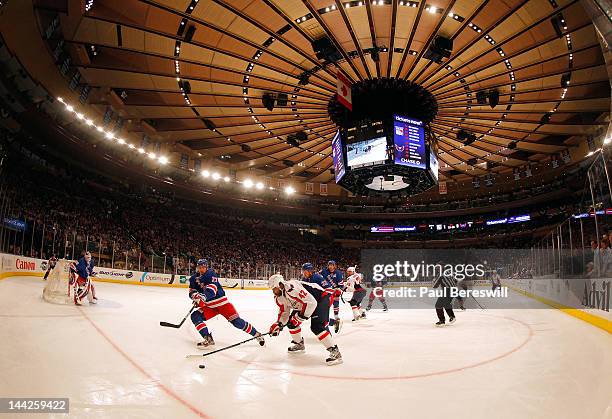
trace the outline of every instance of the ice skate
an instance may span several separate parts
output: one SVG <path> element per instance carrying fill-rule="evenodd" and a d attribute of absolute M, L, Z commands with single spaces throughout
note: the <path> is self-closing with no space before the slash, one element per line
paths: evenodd
<path fill-rule="evenodd" d="M 305 347 L 303 337 L 302 340 L 298 343 L 292 341 L 292 346 L 289 347 L 288 350 L 289 353 L 301 353 L 305 352 Z"/>
<path fill-rule="evenodd" d="M 445 322 L 439 321 L 435 323 L 435 326 L 438 327 L 443 327 L 445 326 Z"/>
<path fill-rule="evenodd" d="M 211 346 L 214 346 L 215 344 L 212 335 L 209 335 L 205 336 L 202 342 L 198 342 L 197 344 L 197 348 L 200 349 L 205 349 Z"/>
<path fill-rule="evenodd" d="M 341 354 L 337 346 L 337 345 L 334 346 L 328 349 L 329 353 L 330 353 L 328 358 L 326 360 L 326 364 L 332 366 L 330 365 L 335 365 L 340 364 L 343 362 Z"/>
<path fill-rule="evenodd" d="M 336 318 L 335 321 L 334 326 L 334 330 L 335 334 L 337 334 L 339 333 L 341 329 L 343 324 L 343 320 L 339 318 Z"/>

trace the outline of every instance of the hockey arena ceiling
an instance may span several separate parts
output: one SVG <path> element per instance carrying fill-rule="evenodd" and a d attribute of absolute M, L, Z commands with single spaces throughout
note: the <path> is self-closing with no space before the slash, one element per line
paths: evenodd
<path fill-rule="evenodd" d="M 438 138 L 441 180 L 464 179 L 489 173 L 509 175 L 518 168 L 545 163 L 571 152 L 575 162 L 577 146 L 606 125 L 610 106 L 609 81 L 595 29 L 577 0 L 374 0 L 366 1 L 310 0 L 85 0 L 85 15 L 62 14 L 62 33 L 82 77 L 92 88 L 88 103 L 103 108 L 110 92 L 120 98 L 123 118 L 138 122 L 131 130 L 154 133 L 154 139 L 211 159 L 235 169 L 260 169 L 268 176 L 319 182 L 333 181 L 330 141 L 336 129 L 327 112 L 327 103 L 336 92 L 336 73 L 339 68 L 353 81 L 383 77 L 398 77 L 418 82 L 436 96 L 440 110 L 431 127 Z M 453 39 L 453 54 L 439 65 L 423 58 L 437 34 Z M 339 50 L 343 59 L 325 66 L 315 55 L 311 42 L 327 36 Z M 288 94 L 288 104 L 267 111 L 260 98 L 267 92 Z M 477 91 L 500 90 L 498 106 L 477 103 Z M 287 136 L 303 130 L 308 136 L 298 148 L 286 144 Z M 457 139 L 458 130 L 473 132 L 477 139 L 467 146 Z M 34 2 L 38 13 L 48 13 L 51 1 Z M 557 33 L 550 19 L 556 19 L 562 34 Z"/>

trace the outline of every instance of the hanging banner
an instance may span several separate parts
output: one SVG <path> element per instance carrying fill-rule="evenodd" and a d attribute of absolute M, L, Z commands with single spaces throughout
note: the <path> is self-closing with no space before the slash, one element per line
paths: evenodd
<path fill-rule="evenodd" d="M 348 109 L 352 112 L 352 101 L 351 82 L 341 71 L 337 71 L 337 97 L 338 101 Z"/>
<path fill-rule="evenodd" d="M 306 182 L 305 185 L 305 193 L 308 194 L 313 194 L 314 192 L 314 183 Z"/>
<path fill-rule="evenodd" d="M 447 182 L 439 182 L 439 194 L 447 194 Z"/>
<path fill-rule="evenodd" d="M 328 194 L 328 185 L 326 184 L 321 183 L 320 186 L 320 195 L 325 196 Z"/>

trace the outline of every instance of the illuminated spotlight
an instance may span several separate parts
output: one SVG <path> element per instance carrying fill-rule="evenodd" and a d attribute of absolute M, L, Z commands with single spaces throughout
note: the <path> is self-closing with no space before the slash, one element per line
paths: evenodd
<path fill-rule="evenodd" d="M 295 194 L 295 189 L 293 187 L 289 186 L 288 185 L 285 189 L 285 193 L 289 195 L 293 194 L 294 192 Z"/>
<path fill-rule="evenodd" d="M 76 113 L 77 118 L 81 120 L 85 119 L 84 118 L 84 115 L 80 113 Z"/>
<path fill-rule="evenodd" d="M 243 185 L 247 188 L 252 188 L 254 184 L 252 180 L 250 179 L 246 179 L 243 183 Z"/>
<path fill-rule="evenodd" d="M 98 126 L 96 127 L 97 131 L 102 132 L 103 132 L 103 128 L 100 126 Z"/>
<path fill-rule="evenodd" d="M 160 156 L 162 157 L 159 157 L 159 162 L 164 165 L 168 163 L 168 158 L 164 156 Z"/>
<path fill-rule="evenodd" d="M 92 120 L 90 119 L 86 119 L 85 122 L 88 126 L 93 126 L 94 124 Z"/>
<path fill-rule="evenodd" d="M 153 152 L 151 152 L 148 154 L 149 158 L 154 159 L 158 158 L 157 157 L 155 153 Z"/>
<path fill-rule="evenodd" d="M 59 102 L 64 103 L 64 101 L 62 97 L 59 97 L 57 98 Z"/>
<path fill-rule="evenodd" d="M 135 146 L 132 144 L 128 144 L 128 147 L 131 149 L 135 149 Z"/>
<path fill-rule="evenodd" d="M 256 188 L 260 190 L 264 188 L 264 184 L 262 182 L 258 182 L 256 185 Z"/>
<path fill-rule="evenodd" d="M 219 178 L 221 177 L 220 174 L 215 172 L 215 173 L 212 174 L 212 178 L 215 180 L 221 179 Z"/>
<path fill-rule="evenodd" d="M 106 138 L 109 139 L 113 139 L 114 137 L 112 133 L 111 132 L 107 132 L 105 135 Z"/>
<path fill-rule="evenodd" d="M 74 108 L 70 105 L 66 105 L 66 109 L 71 112 L 75 111 L 74 110 Z"/>
<path fill-rule="evenodd" d="M 142 148 L 139 148 L 138 151 L 140 154 L 144 154 L 145 152 L 146 151 Z"/>
<path fill-rule="evenodd" d="M 612 142 L 612 138 L 610 137 L 609 137 L 604 140 L 604 144 L 608 144 Z"/>
<path fill-rule="evenodd" d="M 226 183 L 230 181 L 230 177 L 226 176 L 223 178 Z"/>
<path fill-rule="evenodd" d="M 120 138 L 116 141 L 118 141 L 118 143 L 123 145 L 124 143 L 125 145 L 125 140 L 121 138 Z"/>
<path fill-rule="evenodd" d="M 208 170 L 204 170 L 202 173 L 202 176 L 206 178 L 210 177 L 210 172 Z"/>

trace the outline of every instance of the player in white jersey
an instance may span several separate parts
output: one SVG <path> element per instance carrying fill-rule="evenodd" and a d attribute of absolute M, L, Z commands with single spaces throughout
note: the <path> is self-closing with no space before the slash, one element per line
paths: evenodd
<path fill-rule="evenodd" d="M 365 311 L 361 307 L 361 303 L 366 294 L 366 289 L 362 285 L 363 276 L 359 273 L 357 273 L 355 267 L 349 267 L 347 270 L 347 278 L 344 284 L 344 292 L 353 292 L 350 302 L 353 315 L 353 321 L 366 318 Z"/>
<path fill-rule="evenodd" d="M 327 365 L 335 365 L 343 362 L 340 352 L 332 337 L 328 327 L 329 318 L 330 298 L 318 284 L 304 282 L 296 280 L 285 280 L 281 274 L 275 274 L 270 277 L 268 284 L 275 296 L 275 301 L 279 308 L 277 321 L 270 328 L 270 336 L 278 336 L 283 327 L 287 326 L 292 338 L 292 345 L 288 349 L 289 353 L 301 353 L 305 351 L 304 340 L 301 335 L 301 324 L 307 320 L 311 319 L 311 330 L 330 353 L 326 360 Z"/>

